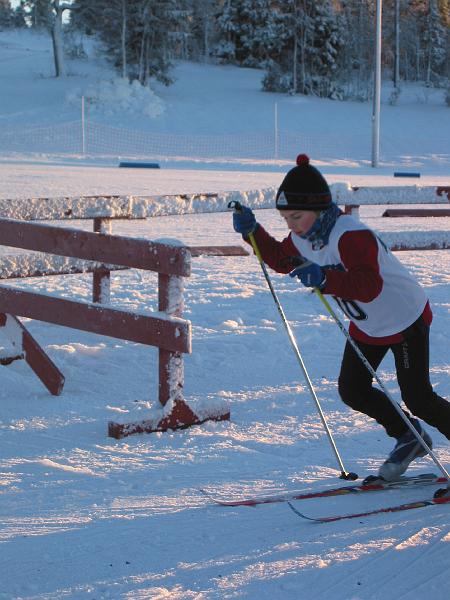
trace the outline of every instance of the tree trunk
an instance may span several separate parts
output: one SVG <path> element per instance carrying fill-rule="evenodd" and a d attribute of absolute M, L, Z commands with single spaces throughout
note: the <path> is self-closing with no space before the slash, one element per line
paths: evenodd
<path fill-rule="evenodd" d="M 293 58 L 292 82 L 292 93 L 295 94 L 297 93 L 297 75 L 298 53 L 298 38 L 297 29 L 295 29 L 294 39 Z"/>
<path fill-rule="evenodd" d="M 126 46 L 127 24 L 126 0 L 122 0 L 122 17 L 121 40 L 122 65 L 122 77 L 125 78 L 127 77 L 127 61 Z"/>
<path fill-rule="evenodd" d="M 204 16 L 203 21 L 203 44 L 204 58 L 204 62 L 209 62 L 210 48 L 209 42 L 210 32 L 210 16 L 208 11 Z"/>
<path fill-rule="evenodd" d="M 394 77 L 394 87 L 397 88 L 400 82 L 400 0 L 395 0 L 395 54 Z"/>
<path fill-rule="evenodd" d="M 149 81 L 150 77 L 150 38 L 147 34 L 146 38 L 146 42 L 145 61 L 145 85 L 147 85 Z"/>
<path fill-rule="evenodd" d="M 55 13 L 55 17 L 53 23 L 51 32 L 52 38 L 54 56 L 55 72 L 56 77 L 64 77 L 66 73 L 62 35 L 62 18 L 64 10 L 68 10 L 72 8 L 70 5 L 61 5 L 59 0 L 53 0 L 52 7 Z"/>
<path fill-rule="evenodd" d="M 428 31 L 428 36 L 426 54 L 427 58 L 426 73 L 426 86 L 431 86 L 432 81 L 433 61 L 433 16 L 437 11 L 437 7 L 436 0 L 429 0 L 428 19 L 427 25 Z"/>
<path fill-rule="evenodd" d="M 55 9 L 58 4 L 58 9 L 54 20 L 51 33 L 53 46 L 55 69 L 55 77 L 64 77 L 66 73 L 63 47 L 62 34 L 62 12 L 59 8 L 59 3 L 55 2 Z"/>
<path fill-rule="evenodd" d="M 139 65 L 138 76 L 139 82 L 144 86 L 145 72 L 146 52 L 145 47 L 146 49 L 146 40 L 147 36 L 145 31 L 144 31 L 141 38 L 140 49 Z"/>
<path fill-rule="evenodd" d="M 291 93 L 296 94 L 298 90 L 298 51 L 299 37 L 298 32 L 299 24 L 298 7 L 296 1 L 294 5 L 293 22 L 294 33 L 293 48 L 293 54 L 292 77 L 292 88 Z"/>

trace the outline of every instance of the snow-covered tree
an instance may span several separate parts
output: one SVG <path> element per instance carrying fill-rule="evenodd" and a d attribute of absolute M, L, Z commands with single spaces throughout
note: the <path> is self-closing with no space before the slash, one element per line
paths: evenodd
<path fill-rule="evenodd" d="M 424 40 L 426 67 L 426 75 L 425 80 L 427 85 L 438 85 L 442 78 L 443 72 L 443 67 L 446 63 L 448 48 L 448 29 L 444 24 L 440 8 L 446 8 L 447 19 L 448 19 L 449 9 L 448 2 L 441 1 L 439 6 L 438 0 L 429 0 L 429 4 L 424 35 Z"/>
<path fill-rule="evenodd" d="M 97 35 L 104 43 L 108 57 L 120 71 L 122 77 L 126 77 L 128 73 L 127 64 L 127 44 L 129 33 L 129 5 L 134 3 L 127 2 L 127 0 L 97 0 L 94 4 L 89 0 L 75 0 L 70 18 L 70 28 L 82 30 L 89 35 Z"/>
<path fill-rule="evenodd" d="M 400 75 L 407 80 L 426 81 L 428 85 L 445 85 L 448 79 L 450 56 L 450 4 L 448 0 L 402 0 L 403 8 L 400 18 L 401 32 L 400 36 L 401 54 Z"/>
<path fill-rule="evenodd" d="M 23 0 L 21 3 L 26 14 L 29 27 L 39 29 L 45 29 L 50 31 L 52 26 L 54 16 L 51 4 L 51 0 Z"/>
<path fill-rule="evenodd" d="M 75 0 L 74 4 L 75 10 L 71 22 L 72 26 L 83 30 L 87 33 L 98 35 L 104 45 L 106 57 L 120 70 L 122 76 L 137 79 L 144 85 L 150 77 L 154 77 L 165 83 L 169 83 L 170 79 L 168 75 L 171 58 L 178 52 L 182 54 L 188 34 L 189 13 L 187 0 L 98 0 L 94 3 L 89 0 Z"/>
<path fill-rule="evenodd" d="M 11 26 L 14 28 L 23 28 L 27 26 L 26 16 L 26 12 L 23 0 L 13 9 Z"/>
<path fill-rule="evenodd" d="M 10 27 L 12 22 L 12 9 L 9 0 L 0 0 L 0 28 Z"/>
<path fill-rule="evenodd" d="M 371 84 L 373 74 L 374 40 L 374 3 L 370 0 L 362 0 L 358 3 L 353 0 L 343 0 L 340 4 L 338 14 L 339 18 L 340 48 L 338 56 L 339 70 L 339 81 L 344 90 L 344 96 L 366 101 L 373 88 Z"/>
<path fill-rule="evenodd" d="M 212 53 L 212 47 L 218 34 L 216 15 L 218 9 L 217 0 L 191 0 L 191 15 L 189 23 L 189 34 L 190 56 L 195 59 L 201 59 L 208 62 Z"/>
<path fill-rule="evenodd" d="M 187 7 L 186 2 L 174 0 L 140 0 L 129 4 L 129 33 L 127 43 L 128 60 L 130 65 L 129 76 L 133 79 L 138 79 L 144 86 L 152 76 L 167 85 L 171 82 L 169 75 L 170 67 L 173 56 L 186 57 L 189 18 L 190 12 Z"/>
<path fill-rule="evenodd" d="M 218 16 L 217 25 L 219 32 L 219 39 L 213 52 L 222 62 L 231 62 L 243 66 L 250 66 L 254 67 L 263 66 L 270 56 L 276 41 L 274 36 L 275 26 L 272 7 L 273 3 L 269 0 L 226 0 Z"/>
<path fill-rule="evenodd" d="M 339 18 L 331 0 L 318 0 L 313 3 L 303 0 L 286 0 L 278 3 L 274 12 L 274 29 L 277 43 L 270 56 L 271 62 L 263 83 L 264 89 L 268 90 L 297 92 L 322 96 L 336 97 L 340 94 L 337 79 L 339 50 L 341 46 L 341 37 L 339 31 Z"/>

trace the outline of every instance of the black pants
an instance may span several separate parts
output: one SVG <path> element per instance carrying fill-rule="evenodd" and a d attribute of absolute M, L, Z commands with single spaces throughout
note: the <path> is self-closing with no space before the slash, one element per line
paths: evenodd
<path fill-rule="evenodd" d="M 375 371 L 387 352 L 392 350 L 395 360 L 397 377 L 402 399 L 409 411 L 437 429 L 450 439 L 450 403 L 434 392 L 429 379 L 429 329 L 420 318 L 404 332 L 405 340 L 400 343 L 388 345 L 372 345 L 356 342 L 358 346 Z M 397 438 L 407 431 L 406 425 L 385 394 L 373 386 L 373 378 L 347 340 L 343 357 L 339 379 L 339 392 L 343 402 L 355 410 L 364 413 L 373 418 L 386 429 L 387 435 Z M 406 410 L 405 415 L 410 416 Z"/>

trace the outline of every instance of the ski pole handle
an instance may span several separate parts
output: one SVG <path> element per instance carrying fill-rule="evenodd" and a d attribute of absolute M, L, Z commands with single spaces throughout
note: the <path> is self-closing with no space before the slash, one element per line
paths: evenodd
<path fill-rule="evenodd" d="M 254 237 L 253 232 L 248 234 L 248 238 L 252 246 L 254 252 L 262 267 L 264 263 L 263 259 L 258 246 Z M 238 213 L 242 213 L 242 204 L 238 201 L 230 201 L 228 204 L 228 208 L 233 210 Z"/>
<path fill-rule="evenodd" d="M 230 201 L 227 206 L 230 209 L 232 209 L 236 211 L 237 212 L 242 212 L 242 206 L 240 202 L 238 201 Z"/>

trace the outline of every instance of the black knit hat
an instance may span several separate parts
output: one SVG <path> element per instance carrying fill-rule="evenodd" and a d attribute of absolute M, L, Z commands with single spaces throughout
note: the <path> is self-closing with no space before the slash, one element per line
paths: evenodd
<path fill-rule="evenodd" d="M 309 157 L 305 154 L 300 154 L 296 160 L 297 166 L 290 170 L 286 175 L 277 193 L 276 200 L 276 208 L 280 210 L 302 210 L 319 211 L 328 209 L 331 205 L 332 201 L 331 193 L 328 184 L 320 172 L 314 167 L 309 164 Z"/>

